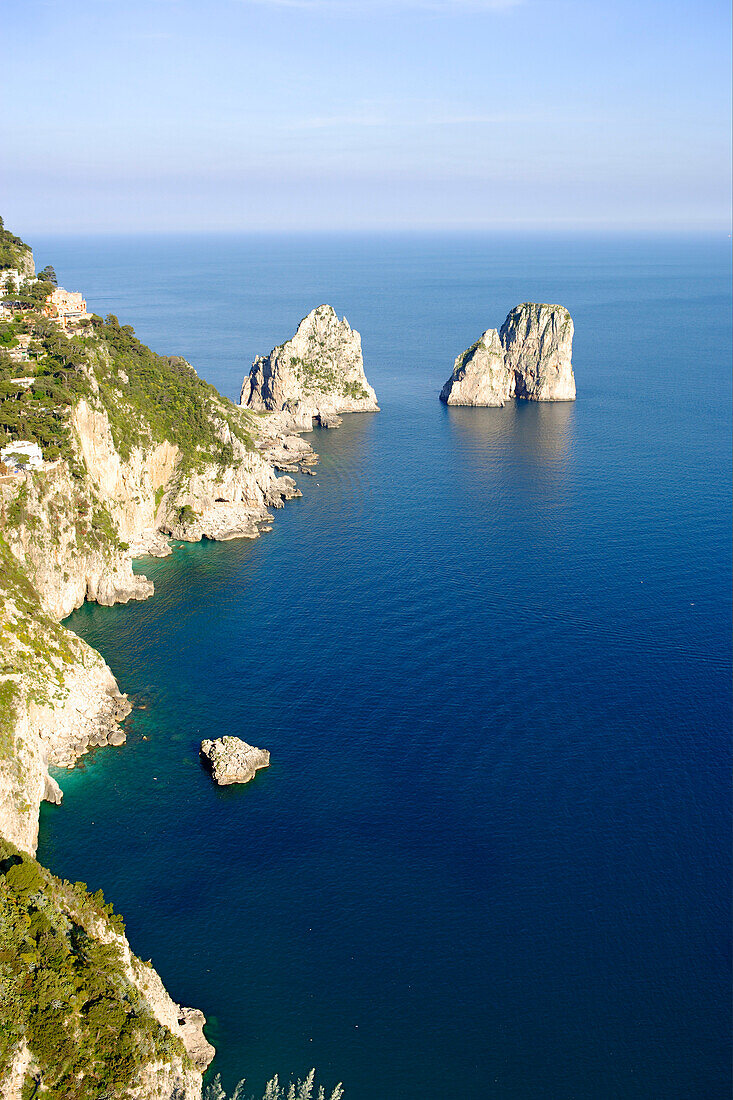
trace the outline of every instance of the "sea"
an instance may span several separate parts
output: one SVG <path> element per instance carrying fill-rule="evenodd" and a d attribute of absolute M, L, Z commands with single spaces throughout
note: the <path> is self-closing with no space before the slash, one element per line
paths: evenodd
<path fill-rule="evenodd" d="M 731 763 L 731 263 L 727 237 L 504 235 L 58 237 L 33 240 L 38 265 L 54 264 L 61 285 L 83 292 L 97 314 L 113 313 L 160 353 L 181 355 L 235 402 L 253 357 L 286 340 L 311 308 L 327 301 L 362 334 L 365 368 L 382 410 L 308 435 L 321 461 L 261 539 L 177 546 L 169 559 L 136 562 L 157 588 L 150 601 L 108 608 L 86 603 L 66 623 L 101 652 L 134 704 L 124 748 L 96 750 L 61 778 L 65 801 L 42 810 L 39 858 L 57 874 L 102 890 L 124 916 L 133 950 L 155 965 L 175 1000 L 203 1009 L 224 1088 L 244 1079 L 257 1096 L 273 1074 L 304 1076 L 313 1065 L 328 1088 L 343 1081 L 346 1100 L 713 1100 L 730 1095 Z M 563 304 L 574 317 L 577 402 L 448 409 L 437 398 L 457 355 L 527 299 Z M 271 766 L 244 787 L 217 788 L 199 757 L 200 740 L 230 734 L 271 751 Z"/>

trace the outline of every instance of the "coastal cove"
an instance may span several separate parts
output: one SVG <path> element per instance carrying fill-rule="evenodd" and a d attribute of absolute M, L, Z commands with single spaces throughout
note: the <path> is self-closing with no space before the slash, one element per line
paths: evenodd
<path fill-rule="evenodd" d="M 100 652 L 134 705 L 124 748 L 99 750 L 60 774 L 65 802 L 42 808 L 38 859 L 57 874 L 100 887 L 124 916 L 133 950 L 152 961 L 174 999 L 203 1009 L 225 1086 L 318 1068 L 320 1079 L 345 1082 L 347 1100 L 442 1100 L 446 1097 L 722 1097 L 728 1095 L 727 965 L 729 916 L 730 512 L 726 478 L 730 423 L 728 260 L 725 239 L 257 238 L 34 240 L 38 262 L 53 261 L 64 285 L 83 287 L 91 310 L 115 313 L 157 352 L 183 355 L 207 381 L 235 400 L 253 358 L 287 339 L 311 307 L 328 300 L 362 335 L 366 372 L 383 409 L 306 436 L 320 458 L 314 477 L 295 477 L 303 496 L 276 513 L 272 530 L 255 540 L 177 545 L 171 558 L 135 563 L 156 585 L 150 601 L 109 608 L 86 604 L 65 623 Z M 456 356 L 516 301 L 563 302 L 574 321 L 577 403 L 446 409 L 437 398 Z M 243 788 L 217 788 L 198 756 L 199 741 L 229 733 L 271 751 L 271 764 Z"/>

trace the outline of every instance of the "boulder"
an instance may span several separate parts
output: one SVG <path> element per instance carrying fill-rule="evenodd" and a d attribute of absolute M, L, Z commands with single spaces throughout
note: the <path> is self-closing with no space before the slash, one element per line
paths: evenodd
<path fill-rule="evenodd" d="M 203 1073 L 213 1060 L 215 1053 L 215 1048 L 209 1043 L 204 1034 L 204 1027 L 206 1020 L 204 1013 L 197 1009 L 179 1006 L 178 1020 L 181 1036 L 189 1056 L 198 1070 Z"/>
<path fill-rule="evenodd" d="M 63 797 L 63 793 L 58 783 L 53 777 L 46 773 L 44 780 L 44 789 L 43 800 L 56 805 L 60 805 Z"/>
<path fill-rule="evenodd" d="M 236 737 L 226 736 L 217 739 L 201 741 L 201 753 L 210 763 L 214 780 L 220 785 L 249 782 L 258 770 L 270 765 L 270 751 L 257 748 Z"/>

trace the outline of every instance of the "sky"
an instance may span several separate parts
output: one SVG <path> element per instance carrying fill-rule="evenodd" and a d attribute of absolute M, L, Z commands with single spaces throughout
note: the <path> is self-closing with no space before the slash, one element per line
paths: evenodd
<path fill-rule="evenodd" d="M 730 219 L 730 13 L 728 0 L 61 0 L 0 0 L 3 52 L 3 107 L 0 113 L 0 210 L 8 227 L 20 233 L 445 230 L 728 231 Z"/>

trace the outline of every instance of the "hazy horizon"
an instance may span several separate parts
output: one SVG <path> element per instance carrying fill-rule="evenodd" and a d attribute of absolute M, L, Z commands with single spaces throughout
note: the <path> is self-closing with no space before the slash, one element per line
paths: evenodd
<path fill-rule="evenodd" d="M 26 237 L 54 234 L 378 231 L 727 232 L 730 227 L 730 12 L 723 0 L 637 0 L 369 0 L 213 0 L 204 7 L 193 0 L 132 0 L 123 7 L 108 0 L 28 0 L 5 11 L 7 109 L 0 123 L 4 153 L 0 182 L 0 209 L 9 228 Z"/>

